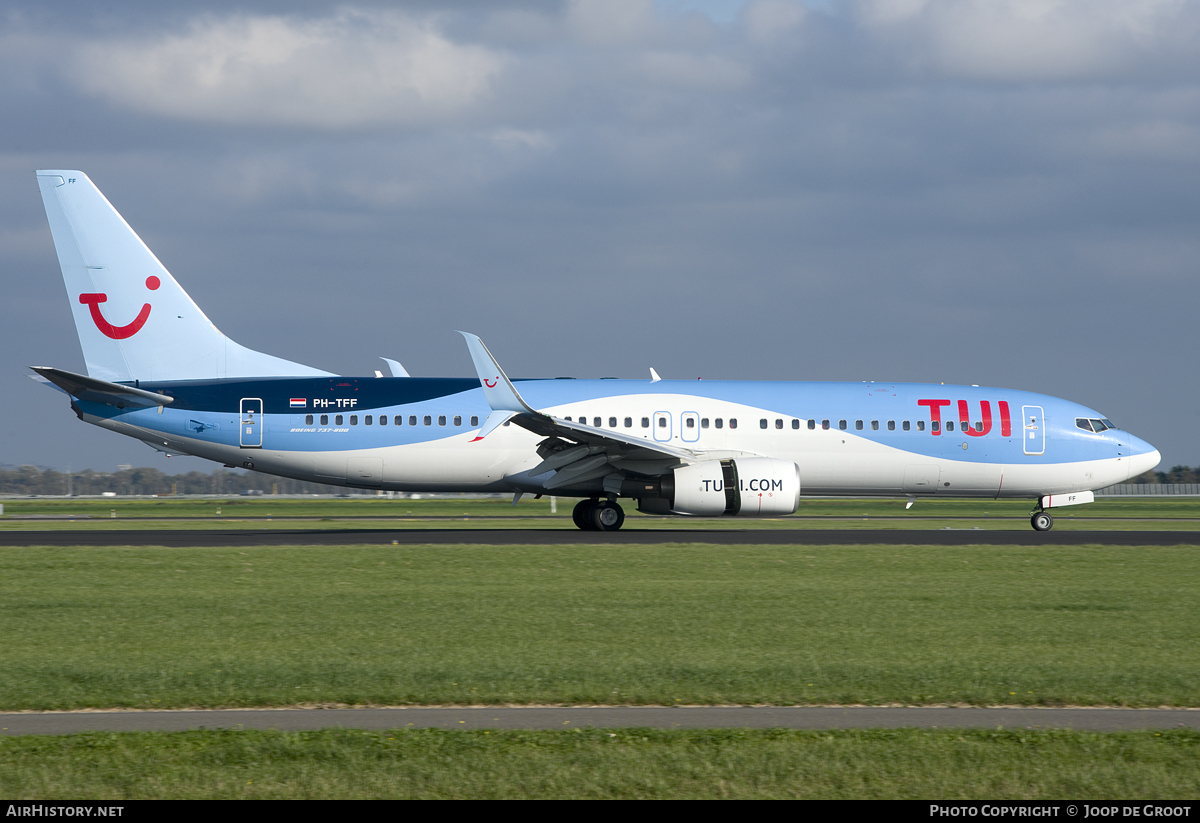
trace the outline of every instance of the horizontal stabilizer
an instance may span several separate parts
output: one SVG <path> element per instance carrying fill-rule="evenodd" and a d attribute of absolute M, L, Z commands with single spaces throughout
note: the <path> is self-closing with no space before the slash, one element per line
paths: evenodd
<path fill-rule="evenodd" d="M 77 374 L 49 367 L 30 367 L 38 374 L 73 397 L 84 401 L 101 403 L 122 408 L 132 407 L 139 408 L 168 405 L 174 402 L 174 398 L 161 394 Z"/>

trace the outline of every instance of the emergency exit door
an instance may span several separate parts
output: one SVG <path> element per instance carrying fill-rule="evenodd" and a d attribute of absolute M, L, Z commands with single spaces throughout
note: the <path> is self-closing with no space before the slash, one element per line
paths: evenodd
<path fill-rule="evenodd" d="M 239 442 L 242 448 L 262 448 L 263 411 L 263 401 L 259 398 L 243 398 L 241 402 L 240 411 Z"/>

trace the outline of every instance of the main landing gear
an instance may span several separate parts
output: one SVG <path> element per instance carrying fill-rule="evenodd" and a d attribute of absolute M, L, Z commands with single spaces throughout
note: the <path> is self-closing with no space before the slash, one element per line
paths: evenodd
<path fill-rule="evenodd" d="M 624 522 L 625 516 L 622 509 L 615 500 L 602 501 L 594 498 L 581 500 L 575 507 L 572 514 L 575 525 L 582 530 L 615 531 L 620 529 Z"/>

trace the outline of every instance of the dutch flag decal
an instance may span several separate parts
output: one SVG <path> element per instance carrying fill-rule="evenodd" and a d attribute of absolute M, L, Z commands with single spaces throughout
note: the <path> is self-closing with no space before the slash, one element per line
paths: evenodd
<path fill-rule="evenodd" d="M 307 403 L 305 398 L 291 398 L 289 404 L 291 408 L 306 408 Z"/>

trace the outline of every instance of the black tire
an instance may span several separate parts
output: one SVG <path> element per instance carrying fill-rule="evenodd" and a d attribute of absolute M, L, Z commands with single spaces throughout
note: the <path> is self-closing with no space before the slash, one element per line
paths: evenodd
<path fill-rule="evenodd" d="M 1042 511 L 1033 514 L 1031 518 L 1031 524 L 1034 530 L 1042 532 L 1051 530 L 1053 526 L 1053 518 L 1048 512 Z"/>
<path fill-rule="evenodd" d="M 574 524 L 581 530 L 596 530 L 592 520 L 592 509 L 597 505 L 598 501 L 593 499 L 585 499 L 578 502 L 573 510 L 572 516 Z"/>
<path fill-rule="evenodd" d="M 593 507 L 591 514 L 594 530 L 605 531 L 616 531 L 622 527 L 625 517 L 623 510 L 616 502 L 604 502 Z"/>

